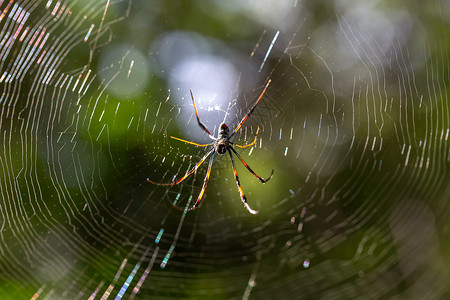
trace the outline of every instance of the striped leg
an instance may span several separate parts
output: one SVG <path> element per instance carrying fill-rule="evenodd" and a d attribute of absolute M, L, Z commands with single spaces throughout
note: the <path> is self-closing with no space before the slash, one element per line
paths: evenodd
<path fill-rule="evenodd" d="M 248 203 L 245 195 L 240 184 L 239 178 L 235 167 L 234 159 L 230 150 L 228 148 L 228 150 L 231 160 L 234 174 L 236 183 L 240 194 L 241 200 L 243 203 L 246 209 L 252 214 L 256 214 L 259 212 L 255 210 L 254 210 L 250 207 Z M 229 147 L 230 148 L 232 149 L 233 148 Z"/>
<path fill-rule="evenodd" d="M 147 177 L 147 181 L 153 184 L 163 186 L 173 186 L 180 183 L 197 170 L 200 166 L 206 159 L 211 153 L 214 153 L 214 148 L 212 148 L 198 163 L 182 177 L 176 181 L 175 181 L 171 183 L 158 183 L 153 181 L 148 178 Z M 211 165 L 211 160 L 210 163 Z"/>
<path fill-rule="evenodd" d="M 198 112 L 195 101 L 193 95 L 192 90 L 190 90 L 190 92 L 194 107 L 197 121 L 198 122 L 198 126 L 204 131 L 208 134 L 211 139 L 216 140 L 216 138 L 212 136 L 210 132 L 203 123 L 202 124 L 199 118 Z"/>
<path fill-rule="evenodd" d="M 271 82 L 269 79 L 264 89 L 258 98 L 256 102 L 244 118 L 243 118 L 234 131 L 231 135 L 230 138 L 238 131 L 246 120 L 253 112 L 259 102 L 262 98 L 266 91 L 268 87 Z"/>
<path fill-rule="evenodd" d="M 201 191 L 195 203 L 192 208 L 188 209 L 190 210 L 193 210 L 199 207 L 201 201 L 204 195 L 205 190 L 210 177 L 211 170 L 215 153 L 214 151 L 210 159 L 207 172 L 205 177 Z"/>
<path fill-rule="evenodd" d="M 262 183 L 264 183 L 271 179 L 273 175 L 274 170 L 272 168 L 272 171 L 270 175 L 267 179 L 264 179 L 256 174 L 250 167 L 242 158 L 234 149 L 233 147 L 229 147 L 236 155 L 245 167 Z"/>

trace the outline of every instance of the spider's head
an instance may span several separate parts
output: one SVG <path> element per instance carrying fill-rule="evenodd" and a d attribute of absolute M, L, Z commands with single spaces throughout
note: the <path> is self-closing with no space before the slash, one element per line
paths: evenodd
<path fill-rule="evenodd" d="M 229 132 L 229 130 L 228 126 L 224 123 L 222 123 L 219 128 L 219 135 L 222 136 L 228 136 Z"/>

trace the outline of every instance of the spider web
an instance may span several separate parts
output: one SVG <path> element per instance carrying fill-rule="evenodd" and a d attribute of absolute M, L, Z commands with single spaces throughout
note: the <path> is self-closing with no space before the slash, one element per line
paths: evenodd
<path fill-rule="evenodd" d="M 276 1 L 251 2 L 241 1 L 195 3 L 152 1 L 0 1 L 0 294 L 2 299 L 57 298 L 79 299 L 136 298 L 210 298 L 239 299 L 258 298 L 365 299 L 392 298 L 440 299 L 449 297 L 448 247 L 449 113 L 449 3 L 444 1 L 390 4 L 379 1 Z M 202 144 L 212 141 L 197 125 L 189 90 L 193 91 L 201 120 L 215 137 L 222 121 L 234 130 L 270 81 L 268 88 L 255 110 L 232 140 L 239 144 L 251 143 L 256 136 L 255 146 L 237 150 L 256 173 L 265 178 L 274 170 L 274 177 L 263 186 L 236 158 L 236 168 L 249 204 L 260 213 L 252 216 L 242 205 L 228 155 L 215 155 L 210 179 L 200 209 L 188 212 L 172 208 L 173 203 L 186 208 L 195 202 L 203 184 L 209 159 L 190 177 L 173 187 L 151 185 L 146 179 L 168 184 L 198 163 L 209 149 L 176 141 L 172 136 Z"/>

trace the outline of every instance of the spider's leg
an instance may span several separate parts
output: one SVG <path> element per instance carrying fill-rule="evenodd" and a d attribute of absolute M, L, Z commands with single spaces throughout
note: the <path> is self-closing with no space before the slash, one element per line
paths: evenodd
<path fill-rule="evenodd" d="M 262 183 L 264 183 L 271 179 L 273 175 L 274 170 L 272 168 L 272 171 L 270 175 L 267 179 L 264 179 L 257 175 L 250 167 L 242 158 L 235 150 L 234 148 L 230 146 L 229 148 L 233 151 L 245 167 Z"/>
<path fill-rule="evenodd" d="M 194 145 L 200 147 L 205 147 L 209 145 L 211 145 L 211 143 L 205 144 L 200 144 L 190 141 L 189 141 L 179 138 L 172 136 L 169 137 L 171 138 L 185 143 Z"/>
<path fill-rule="evenodd" d="M 246 209 L 252 214 L 256 214 L 259 212 L 255 210 L 254 210 L 250 207 L 248 203 L 245 195 L 240 184 L 239 178 L 235 167 L 234 159 L 230 150 L 228 149 L 227 149 L 229 153 L 231 160 L 234 174 L 236 183 L 240 194 L 241 199 Z M 232 149 L 233 148 L 229 147 L 230 148 Z"/>
<path fill-rule="evenodd" d="M 176 181 L 175 181 L 171 183 L 158 183 L 153 181 L 148 178 L 147 177 L 147 181 L 151 183 L 156 185 L 167 186 L 173 186 L 180 183 L 197 170 L 200 166 L 211 153 L 213 153 L 214 149 L 213 147 L 210 151 L 208 151 L 206 155 L 192 168 L 188 171 L 187 171 L 185 175 Z"/>
<path fill-rule="evenodd" d="M 230 136 L 230 138 L 238 131 L 246 120 L 253 112 L 259 102 L 262 98 L 266 91 L 268 87 L 271 82 L 269 79 L 264 89 L 258 98 L 256 102 L 244 118 L 243 118 L 234 131 Z"/>
<path fill-rule="evenodd" d="M 252 146 L 256 143 L 257 135 L 259 131 L 259 126 L 256 132 L 255 137 L 252 143 L 244 145 L 232 144 L 240 148 L 246 148 L 250 146 Z"/>
<path fill-rule="evenodd" d="M 203 123 L 202 124 L 199 118 L 198 112 L 195 101 L 193 95 L 192 90 L 190 90 L 190 92 L 194 107 L 197 120 L 198 124 L 199 127 L 209 135 L 209 137 L 213 139 L 214 140 L 216 140 L 211 134 L 210 132 Z"/>
<path fill-rule="evenodd" d="M 192 208 L 188 209 L 191 210 L 193 210 L 199 207 L 201 201 L 204 195 L 205 190 L 210 177 L 211 170 L 215 153 L 215 151 L 214 151 L 210 159 L 207 172 L 205 177 L 201 191 L 195 203 Z"/>

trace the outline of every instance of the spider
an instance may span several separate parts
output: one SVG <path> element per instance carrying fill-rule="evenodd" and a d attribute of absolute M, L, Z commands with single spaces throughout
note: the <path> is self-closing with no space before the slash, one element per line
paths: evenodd
<path fill-rule="evenodd" d="M 204 179 L 202 188 L 194 205 L 187 210 L 193 210 L 198 208 L 204 195 L 207 184 L 209 180 L 214 157 L 216 153 L 222 155 L 228 152 L 231 159 L 235 180 L 239 191 L 241 200 L 246 209 L 252 214 L 257 214 L 258 212 L 250 207 L 240 184 L 240 181 L 236 169 L 234 159 L 232 153 L 234 153 L 241 162 L 247 169 L 251 173 L 263 184 L 272 178 L 274 169 L 266 180 L 257 175 L 243 159 L 233 147 L 233 145 L 240 148 L 245 148 L 254 145 L 259 131 L 259 126 L 252 143 L 245 145 L 240 145 L 230 142 L 232 138 L 251 114 L 265 93 L 271 81 L 269 80 L 256 102 L 247 114 L 241 121 L 231 134 L 228 126 L 224 123 L 220 124 L 217 137 L 212 136 L 210 132 L 200 120 L 192 91 L 191 89 L 190 92 L 194 107 L 198 125 L 213 141 L 213 142 L 206 144 L 200 144 L 182 139 L 177 137 L 169 136 L 174 139 L 182 142 L 200 147 L 212 146 L 209 150 L 195 166 L 188 171 L 179 179 L 170 183 L 157 183 L 147 178 L 147 181 L 155 185 L 168 186 L 173 186 L 179 184 L 196 171 L 205 160 L 211 155 L 206 175 Z M 172 205 L 178 209 L 183 210 L 183 208 L 179 207 L 175 204 Z"/>

